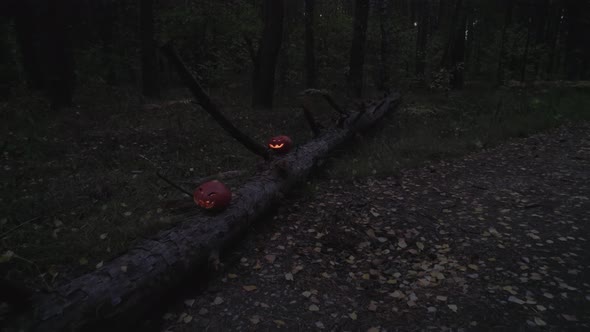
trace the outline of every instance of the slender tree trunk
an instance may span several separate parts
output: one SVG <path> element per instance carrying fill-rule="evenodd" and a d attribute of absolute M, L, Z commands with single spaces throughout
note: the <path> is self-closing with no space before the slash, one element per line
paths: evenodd
<path fill-rule="evenodd" d="M 314 26 L 315 4 L 315 0 L 305 0 L 305 80 L 305 84 L 306 88 L 313 88 L 317 86 L 317 71 L 315 55 Z"/>
<path fill-rule="evenodd" d="M 101 43 L 102 53 L 102 65 L 105 69 L 105 78 L 108 85 L 116 85 L 118 82 L 115 57 L 115 46 L 114 42 L 115 30 L 115 25 L 118 18 L 117 11 L 117 3 L 114 1 L 107 1 L 98 5 L 99 7 L 98 20 L 99 18 L 98 26 Z"/>
<path fill-rule="evenodd" d="M 530 41 L 530 33 L 532 22 L 531 18 L 529 17 L 528 19 L 526 37 L 525 46 L 524 50 L 523 55 L 521 70 L 521 76 L 520 81 L 524 83 L 528 61 L 528 57 Z"/>
<path fill-rule="evenodd" d="M 429 30 L 429 0 L 419 0 L 417 7 L 417 20 L 418 25 L 417 27 L 416 50 L 415 58 L 416 62 L 415 74 L 420 80 L 424 80 L 426 63 L 426 56 L 427 34 Z"/>
<path fill-rule="evenodd" d="M 585 78 L 587 74 L 584 71 L 589 64 L 587 59 L 590 55 L 590 40 L 588 32 L 590 25 L 587 21 L 590 14 L 590 5 L 587 1 L 573 0 L 567 0 L 565 3 L 566 12 L 565 13 L 565 19 L 567 35 L 565 43 L 566 78 L 569 80 L 576 80 Z"/>
<path fill-rule="evenodd" d="M 497 79 L 496 82 L 498 86 L 504 85 L 505 78 L 504 71 L 504 66 L 506 59 L 506 44 L 507 30 L 511 23 L 512 16 L 513 0 L 505 0 L 504 5 L 505 5 L 504 22 L 501 36 L 500 47 L 500 51 L 498 61 Z"/>
<path fill-rule="evenodd" d="M 45 86 L 49 95 L 52 110 L 57 110 L 64 107 L 70 107 L 72 103 L 74 84 L 75 79 L 73 49 L 70 36 L 71 12 L 71 8 L 68 0 L 58 0 L 47 3 L 47 10 L 44 14 L 42 48 L 45 53 L 45 60 L 44 65 L 45 73 Z"/>
<path fill-rule="evenodd" d="M 546 43 L 549 45 L 549 52 L 547 65 L 546 70 L 549 81 L 550 80 L 554 79 L 554 68 L 557 49 L 559 39 L 562 27 L 562 15 L 563 9 L 560 4 L 556 4 L 552 11 L 551 19 L 551 23 Z"/>
<path fill-rule="evenodd" d="M 459 9 L 460 17 L 459 22 L 460 22 L 459 26 L 455 35 L 455 44 L 453 48 L 453 52 L 451 85 L 452 89 L 462 89 L 464 85 L 465 59 L 465 34 L 467 22 L 467 14 L 461 9 Z M 462 6 L 461 1 L 458 1 L 458 6 Z"/>
<path fill-rule="evenodd" d="M 535 8 L 534 22 L 535 34 L 535 45 L 538 47 L 543 47 L 547 39 L 547 35 L 549 32 L 551 18 L 549 15 L 549 0 L 542 0 Z M 534 65 L 534 76 L 537 80 L 543 57 L 539 56 L 535 56 L 533 61 Z M 546 43 L 545 46 L 549 46 Z"/>
<path fill-rule="evenodd" d="M 17 7 L 15 19 L 15 26 L 17 41 L 19 46 L 22 65 L 25 75 L 27 84 L 29 88 L 39 90 L 43 88 L 43 74 L 41 64 L 39 57 L 40 45 L 39 31 L 35 29 L 40 19 L 36 13 L 35 9 L 28 6 L 26 2 L 21 2 Z"/>
<path fill-rule="evenodd" d="M 353 37 L 351 50 L 350 53 L 350 61 L 349 66 L 350 70 L 349 81 L 349 85 L 353 96 L 358 98 L 362 97 L 363 79 L 363 70 L 365 58 L 366 36 L 368 24 L 369 4 L 369 0 L 356 0 L 354 19 Z"/>
<path fill-rule="evenodd" d="M 153 0 L 141 0 L 140 7 L 140 19 L 141 41 L 141 52 L 142 74 L 142 91 L 144 96 L 149 97 L 158 97 L 160 93 L 158 78 L 158 65 L 157 50 L 154 38 L 155 33 L 154 22 Z"/>
<path fill-rule="evenodd" d="M 380 21 L 380 67 L 378 85 L 379 90 L 384 91 L 389 91 L 389 83 L 391 71 L 391 48 L 393 31 L 392 18 L 392 13 L 393 5 L 390 0 L 380 0 L 380 11 L 379 15 Z"/>
<path fill-rule="evenodd" d="M 276 65 L 282 42 L 284 10 L 284 0 L 264 0 L 263 10 L 264 14 L 264 27 L 259 48 L 257 53 L 253 78 L 253 99 L 252 103 L 254 107 L 268 108 L 272 108 L 275 84 L 275 75 Z"/>

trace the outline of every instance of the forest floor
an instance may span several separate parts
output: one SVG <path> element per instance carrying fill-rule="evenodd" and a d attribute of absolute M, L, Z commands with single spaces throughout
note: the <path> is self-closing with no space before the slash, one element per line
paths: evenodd
<path fill-rule="evenodd" d="M 271 222 L 254 227 L 244 241 L 223 262 L 216 278 L 199 294 L 187 294 L 163 316 L 160 330 L 173 331 L 336 330 L 340 331 L 501 330 L 586 331 L 590 329 L 590 137 L 590 122 L 565 126 L 523 139 L 514 139 L 500 146 L 471 154 L 457 161 L 432 163 L 419 168 L 406 170 L 394 177 L 319 181 L 312 195 L 288 201 Z"/>
<path fill-rule="evenodd" d="M 233 141 L 204 111 L 188 102 L 185 89 L 166 91 L 166 100 L 144 100 L 131 88 L 113 88 L 100 85 L 80 86 L 75 101 L 76 106 L 56 113 L 49 112 L 45 99 L 26 90 L 16 92 L 12 99 L 0 103 L 0 278 L 16 281 L 36 291 L 48 291 L 96 268 L 125 252 L 136 243 L 176 224 L 179 218 L 173 213 L 178 201 L 188 199 L 158 178 L 155 173 L 159 171 L 191 190 L 204 177 L 221 172 L 239 170 L 245 171 L 241 176 L 224 181 L 233 189 L 239 187 L 246 177 L 257 169 L 258 158 Z M 590 94 L 587 88 L 527 88 L 487 89 L 469 87 L 459 92 L 411 91 L 403 95 L 404 101 L 395 115 L 384 120 L 375 132 L 355 139 L 354 144 L 339 149 L 319 174 L 298 189 L 301 196 L 320 197 L 332 192 L 325 179 L 343 182 L 371 177 L 383 179 L 430 161 L 450 160 L 472 152 L 492 147 L 513 137 L 524 137 L 565 123 L 590 119 Z M 311 134 L 300 107 L 301 100 L 290 97 L 279 98 L 273 111 L 250 109 L 248 94 L 242 87 L 231 90 L 210 92 L 225 114 L 242 130 L 259 142 L 265 142 L 271 136 L 285 134 L 293 138 L 296 145 L 311 140 Z M 321 99 L 310 103 L 316 119 L 326 126 L 334 125 L 338 116 Z M 336 100 L 352 108 L 353 102 L 337 95 Z M 0 304 L 0 323 L 7 312 Z M 296 92 L 284 91 L 284 96 L 297 96 Z"/>

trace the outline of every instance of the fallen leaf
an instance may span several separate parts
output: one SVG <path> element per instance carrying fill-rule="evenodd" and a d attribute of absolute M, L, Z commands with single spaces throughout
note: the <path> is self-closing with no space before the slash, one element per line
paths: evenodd
<path fill-rule="evenodd" d="M 440 301 L 447 301 L 447 296 L 436 296 L 436 299 Z"/>
<path fill-rule="evenodd" d="M 294 280 L 293 278 L 293 274 L 291 273 L 286 273 L 285 275 L 285 279 L 289 281 L 293 281 Z"/>
<path fill-rule="evenodd" d="M 105 240 L 107 238 L 108 234 L 109 233 L 104 233 L 100 235 L 100 239 L 103 240 Z"/>
<path fill-rule="evenodd" d="M 313 304 L 311 305 L 310 305 L 308 309 L 311 311 L 319 311 L 319 307 L 317 305 Z"/>
<path fill-rule="evenodd" d="M 250 317 L 249 319 L 252 323 L 256 325 L 257 324 L 260 322 L 260 317 L 257 315 Z"/>
<path fill-rule="evenodd" d="M 274 323 L 278 326 L 284 326 L 286 323 L 284 321 L 280 320 L 273 320 Z"/>
<path fill-rule="evenodd" d="M 276 259 L 276 255 L 272 255 L 271 254 L 264 256 L 264 257 L 267 262 L 273 264 Z"/>
<path fill-rule="evenodd" d="M 402 298 L 404 297 L 403 293 L 398 290 L 397 290 L 392 293 L 390 293 L 390 297 L 391 296 L 395 298 Z"/>
<path fill-rule="evenodd" d="M 398 246 L 403 249 L 404 248 L 408 247 L 407 246 L 407 244 L 404 239 L 398 239 Z"/>
<path fill-rule="evenodd" d="M 219 297 L 216 297 L 213 302 L 213 304 L 218 305 L 223 303 L 224 302 L 223 298 Z"/>
<path fill-rule="evenodd" d="M 183 322 L 187 324 L 192 321 L 192 317 L 193 318 L 191 315 L 187 315 L 183 318 Z"/>
<path fill-rule="evenodd" d="M 368 310 L 371 311 L 376 311 L 377 309 L 377 305 L 375 301 L 371 301 L 368 307 Z"/>
<path fill-rule="evenodd" d="M 316 327 L 320 328 L 318 329 L 323 329 L 325 328 L 324 324 L 320 321 L 319 321 L 315 323 Z"/>
<path fill-rule="evenodd" d="M 243 289 L 249 292 L 252 291 L 256 290 L 257 288 L 257 286 L 251 285 L 245 285 L 247 286 L 243 286 Z"/>
<path fill-rule="evenodd" d="M 546 322 L 541 319 L 542 318 L 535 317 L 534 320 L 535 324 L 537 324 L 539 326 L 545 326 L 547 325 Z"/>
<path fill-rule="evenodd" d="M 308 298 L 310 297 L 312 293 L 309 291 L 305 291 L 301 294 L 304 296 Z"/>
<path fill-rule="evenodd" d="M 192 307 L 195 302 L 195 299 L 188 299 L 184 301 L 184 304 L 189 307 Z"/>
<path fill-rule="evenodd" d="M 519 304 L 523 304 L 526 302 L 514 296 L 510 296 L 508 299 L 508 301 L 514 303 Z"/>
<path fill-rule="evenodd" d="M 352 320 L 357 320 L 357 313 L 355 312 L 353 312 L 348 315 Z"/>
<path fill-rule="evenodd" d="M 575 315 L 561 314 L 563 318 L 567 320 L 568 321 L 578 321 L 577 317 Z"/>
<path fill-rule="evenodd" d="M 449 304 L 448 306 L 453 312 L 457 312 L 457 308 L 458 309 L 456 305 L 452 304 Z"/>
<path fill-rule="evenodd" d="M 424 244 L 421 242 L 416 242 L 416 246 L 421 250 L 425 249 L 424 248 Z"/>
<path fill-rule="evenodd" d="M 380 332 L 380 329 L 377 327 L 372 327 L 368 329 L 367 332 Z"/>
<path fill-rule="evenodd" d="M 97 264 L 96 265 L 97 270 L 98 269 L 102 267 L 103 265 L 103 261 L 101 261 Z"/>
<path fill-rule="evenodd" d="M 228 278 L 232 279 L 237 278 L 237 275 L 235 274 L 230 273 L 229 275 L 228 273 Z"/>
<path fill-rule="evenodd" d="M 14 251 L 8 250 L 0 256 L 0 263 L 4 263 L 10 261 L 15 255 Z"/>
<path fill-rule="evenodd" d="M 477 265 L 471 264 L 469 264 L 468 267 L 474 270 L 478 270 L 479 269 Z"/>

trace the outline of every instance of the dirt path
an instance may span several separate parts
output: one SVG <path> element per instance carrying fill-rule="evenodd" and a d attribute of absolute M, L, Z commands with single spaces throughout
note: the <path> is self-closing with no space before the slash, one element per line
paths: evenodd
<path fill-rule="evenodd" d="M 382 180 L 364 179 L 355 183 L 323 182 L 312 197 L 296 200 L 282 210 L 270 226 L 256 228 L 227 261 L 219 278 L 214 279 L 202 294 L 192 295 L 171 307 L 162 320 L 162 330 L 174 331 L 217 330 L 245 331 L 260 330 L 416 331 L 421 330 L 590 330 L 590 124 L 578 124 L 520 140 L 449 163 L 441 163 L 405 172 L 401 177 Z"/>

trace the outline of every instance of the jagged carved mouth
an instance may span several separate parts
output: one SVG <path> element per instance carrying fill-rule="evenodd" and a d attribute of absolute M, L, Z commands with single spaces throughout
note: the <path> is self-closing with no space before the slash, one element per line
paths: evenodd
<path fill-rule="evenodd" d="M 269 144 L 269 147 L 272 149 L 279 149 L 283 147 L 284 145 L 284 143 L 279 143 L 281 144 Z"/>

